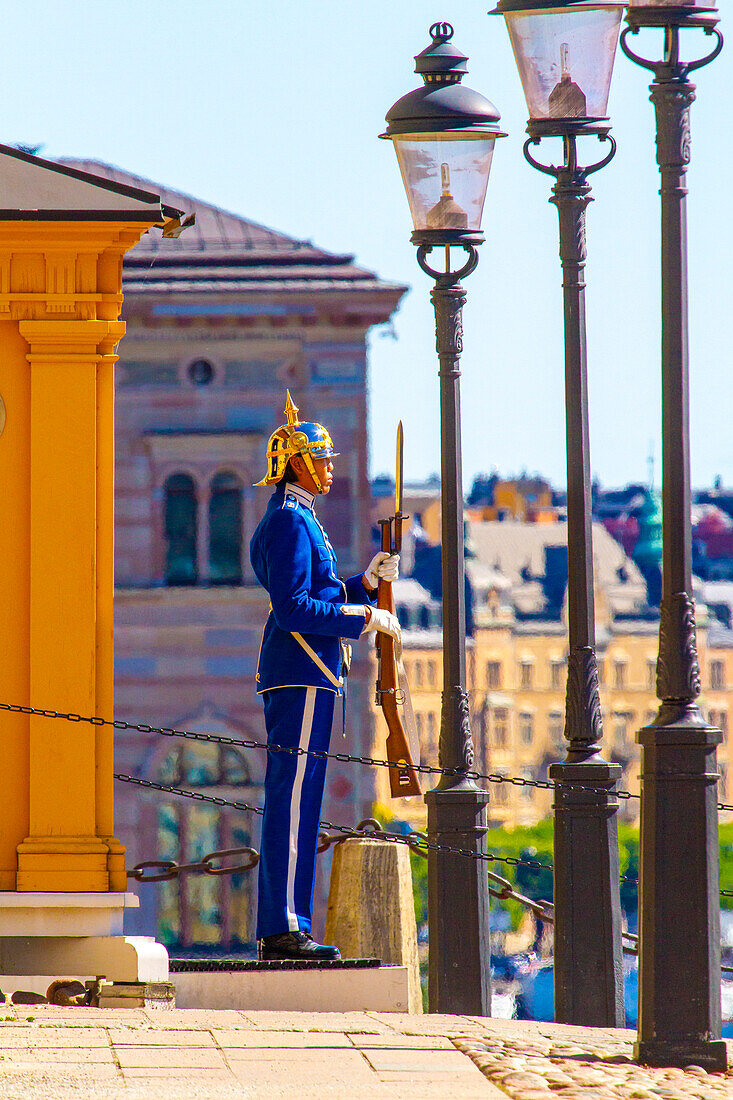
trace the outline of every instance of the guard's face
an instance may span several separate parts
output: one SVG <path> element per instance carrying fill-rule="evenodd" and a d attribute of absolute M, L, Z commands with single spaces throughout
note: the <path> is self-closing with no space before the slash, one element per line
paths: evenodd
<path fill-rule="evenodd" d="M 333 464 L 331 458 L 319 458 L 313 457 L 312 462 L 321 487 L 320 491 L 325 495 L 329 492 L 333 481 Z M 301 455 L 295 455 L 291 460 L 291 465 L 297 476 L 298 482 L 310 492 L 317 494 L 319 490 Z"/>
<path fill-rule="evenodd" d="M 316 473 L 321 484 L 323 495 L 327 494 L 330 490 L 333 480 L 333 463 L 331 457 L 325 458 L 313 458 L 313 462 Z"/>

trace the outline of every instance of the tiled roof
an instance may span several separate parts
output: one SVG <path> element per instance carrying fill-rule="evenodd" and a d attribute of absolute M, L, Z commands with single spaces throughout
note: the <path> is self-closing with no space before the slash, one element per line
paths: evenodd
<path fill-rule="evenodd" d="M 468 532 L 477 559 L 496 568 L 516 585 L 523 584 L 522 569 L 527 566 L 533 577 L 543 576 L 545 570 L 544 549 L 549 546 L 567 545 L 567 523 L 542 524 L 508 520 L 494 521 L 470 522 Z M 593 523 L 594 564 L 598 582 L 604 588 L 614 588 L 622 582 L 618 570 L 624 568 L 627 582 L 643 589 L 644 583 L 637 566 L 626 555 L 622 547 L 612 538 L 601 524 Z"/>
<path fill-rule="evenodd" d="M 544 610 L 546 599 L 541 580 L 545 573 L 545 547 L 564 546 L 567 542 L 567 523 L 529 523 L 508 520 L 504 521 L 469 521 L 468 534 L 475 557 L 473 561 L 492 567 L 511 581 L 511 592 L 504 598 L 524 614 L 539 614 Z M 638 568 L 601 524 L 593 523 L 594 574 L 596 583 L 603 592 L 613 613 L 631 615 L 639 611 L 646 601 L 646 585 Z"/>
<path fill-rule="evenodd" d="M 195 215 L 195 223 L 177 238 L 162 238 L 158 230 L 144 235 L 138 245 L 125 256 L 123 274 L 124 292 L 219 294 L 262 292 L 365 290 L 394 292 L 400 297 L 406 287 L 384 282 L 373 273 L 354 264 L 352 256 L 331 253 L 317 247 L 310 241 L 298 240 L 208 203 L 104 163 L 63 158 L 60 163 L 107 179 L 116 183 L 152 191 L 159 195 L 163 204 Z"/>

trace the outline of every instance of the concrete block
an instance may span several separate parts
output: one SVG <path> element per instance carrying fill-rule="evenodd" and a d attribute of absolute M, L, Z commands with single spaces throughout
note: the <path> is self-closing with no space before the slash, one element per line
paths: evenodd
<path fill-rule="evenodd" d="M 176 1006 L 180 1009 L 223 1009 L 322 1012 L 369 1011 L 406 1012 L 409 992 L 408 968 L 403 966 L 383 966 L 379 968 L 348 970 L 218 971 L 177 972 L 172 976 L 176 987 Z"/>
<path fill-rule="evenodd" d="M 169 982 L 118 982 L 100 981 L 99 986 L 99 993 L 95 1001 L 95 1008 L 143 1008 L 171 1010 L 175 1009 L 175 986 Z"/>
<path fill-rule="evenodd" d="M 409 851 L 405 846 L 386 841 L 353 838 L 344 841 L 334 846 L 325 934 L 325 941 L 339 946 L 343 958 L 377 957 L 386 963 L 407 967 L 408 975 L 408 1013 L 422 1013 L 422 1008 L 416 928 Z"/>
<path fill-rule="evenodd" d="M 0 896 L 0 941 L 6 937 L 66 937 L 112 936 L 122 933 L 124 909 L 139 907 L 139 898 L 132 892 L 57 891 L 1 891 Z"/>
<path fill-rule="evenodd" d="M 165 948 L 151 937 L 97 936 L 39 936 L 35 937 L 3 936 L 0 940 L 0 988 L 6 993 L 15 989 L 29 989 L 44 993 L 53 980 L 60 978 L 76 978 L 81 982 L 101 975 L 114 982 L 167 982 L 169 978 L 168 954 Z M 28 984 L 33 979 L 36 984 Z"/>

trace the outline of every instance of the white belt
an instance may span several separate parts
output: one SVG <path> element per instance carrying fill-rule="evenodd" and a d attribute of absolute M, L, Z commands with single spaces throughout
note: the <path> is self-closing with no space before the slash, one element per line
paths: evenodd
<path fill-rule="evenodd" d="M 342 677 L 338 678 L 334 675 L 321 658 L 303 637 L 299 632 L 291 632 L 296 641 L 299 643 L 306 653 L 329 681 L 332 684 L 338 689 L 342 689 L 344 681 Z"/>

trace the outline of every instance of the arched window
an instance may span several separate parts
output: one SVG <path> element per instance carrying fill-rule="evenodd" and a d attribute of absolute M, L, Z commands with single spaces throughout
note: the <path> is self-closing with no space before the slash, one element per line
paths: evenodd
<path fill-rule="evenodd" d="M 165 514 L 166 568 L 165 577 L 167 585 L 196 585 L 198 577 L 196 550 L 197 520 L 197 505 L 195 483 L 188 474 L 174 474 L 167 479 L 165 485 Z"/>
<path fill-rule="evenodd" d="M 209 582 L 213 585 L 236 585 L 242 583 L 242 486 L 238 477 L 230 472 L 220 472 L 212 480 L 209 508 Z"/>

